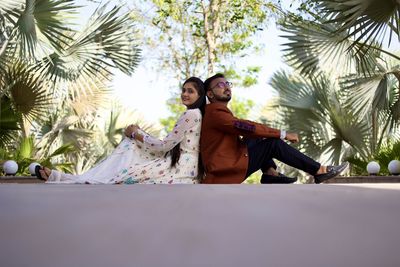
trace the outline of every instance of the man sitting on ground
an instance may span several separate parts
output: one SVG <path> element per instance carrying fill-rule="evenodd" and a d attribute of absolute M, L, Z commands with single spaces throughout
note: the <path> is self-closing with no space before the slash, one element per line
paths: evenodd
<path fill-rule="evenodd" d="M 283 130 L 274 129 L 262 124 L 247 120 L 237 119 L 227 107 L 232 95 L 231 83 L 227 81 L 223 74 L 216 74 L 205 81 L 206 94 L 210 102 L 206 109 L 202 124 L 200 149 L 205 172 L 203 183 L 241 183 L 254 172 L 261 169 L 263 173 L 260 183 L 294 183 L 297 179 L 284 176 L 276 171 L 276 166 L 272 159 L 274 158 L 284 163 L 313 175 L 316 184 L 338 176 L 349 164 L 345 162 L 338 166 L 324 166 L 287 144 L 284 140 L 294 143 L 300 141 L 297 133 L 288 133 Z"/>

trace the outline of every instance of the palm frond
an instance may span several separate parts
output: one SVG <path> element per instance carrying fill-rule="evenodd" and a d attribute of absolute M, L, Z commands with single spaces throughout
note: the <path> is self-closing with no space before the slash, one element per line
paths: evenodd
<path fill-rule="evenodd" d="M 372 110 L 385 111 L 383 110 L 390 111 L 392 108 L 392 115 L 396 114 L 395 102 L 399 97 L 399 93 L 395 86 L 397 81 L 393 73 L 397 71 L 397 66 L 392 67 L 391 65 L 377 64 L 378 68 L 372 74 L 363 77 L 357 74 L 352 74 L 342 77 L 340 82 L 343 89 L 348 95 L 348 100 L 346 104 L 348 106 L 352 106 L 360 116 L 364 116 Z"/>
<path fill-rule="evenodd" d="M 95 84 L 94 77 L 102 77 L 103 80 L 110 80 L 112 66 L 127 74 L 132 74 L 139 61 L 140 51 L 135 44 L 134 39 L 135 34 L 133 21 L 130 19 L 129 14 L 121 14 L 121 7 L 115 7 L 105 13 L 106 4 L 95 12 L 84 29 L 79 33 L 70 34 L 69 38 L 74 40 L 69 42 L 69 45 L 63 47 L 63 51 L 59 52 L 55 52 L 44 58 L 33 68 L 44 77 L 46 77 L 55 83 L 66 82 L 70 84 L 75 83 L 74 88 L 81 86 L 80 92 L 90 83 Z"/>
<path fill-rule="evenodd" d="M 60 114 L 55 113 L 47 119 L 49 120 L 41 124 L 36 134 L 38 141 L 38 146 L 39 150 L 41 156 L 48 155 L 54 146 L 60 146 L 68 143 L 72 144 L 77 148 L 81 148 L 80 143 L 82 138 L 84 139 L 90 137 L 92 133 L 90 130 L 82 129 L 77 126 L 79 122 L 80 118 L 74 115 L 67 115 L 63 117 L 59 117 Z"/>
<path fill-rule="evenodd" d="M 65 144 L 58 147 L 50 154 L 43 155 L 41 159 L 39 161 L 42 166 L 45 166 L 52 169 L 56 169 L 67 173 L 72 171 L 72 168 L 73 164 L 69 162 L 64 161 L 61 163 L 55 161 L 55 158 L 67 155 L 73 152 L 77 149 L 71 144 Z"/>
<path fill-rule="evenodd" d="M 339 138 L 336 138 L 332 139 L 322 147 L 322 152 L 325 153 L 327 158 L 328 158 L 329 162 L 338 163 L 341 161 L 342 152 L 343 148 L 343 140 L 342 140 Z"/>
<path fill-rule="evenodd" d="M 355 114 L 351 109 L 344 107 L 343 103 L 344 101 L 338 93 L 338 89 L 336 84 L 332 84 L 328 78 L 329 77 L 322 77 L 311 82 L 313 90 L 317 92 L 316 96 L 318 105 L 318 121 L 324 122 L 330 126 L 331 130 L 334 134 L 332 140 L 337 139 L 347 143 L 364 156 L 368 153 L 367 142 L 369 130 L 368 125 L 364 120 Z M 335 145 L 334 149 L 337 150 L 339 147 L 335 141 Z"/>
<path fill-rule="evenodd" d="M 4 37 L 8 35 L 10 31 L 6 32 L 5 31 L 11 23 L 12 24 L 13 20 L 10 20 L 10 14 L 17 13 L 21 13 L 24 8 L 25 4 L 25 0 L 5 0 L 1 2 L 0 7 L 0 35 Z"/>
<path fill-rule="evenodd" d="M 133 37 L 135 36 L 133 23 L 128 14 L 121 14 L 121 7 L 113 7 L 110 11 L 105 12 L 106 5 L 98 9 L 92 16 L 85 28 L 79 33 L 72 36 L 74 40 L 71 44 L 65 47 L 63 54 L 54 54 L 49 58 L 45 58 L 41 65 L 42 72 L 47 72 L 47 76 L 51 77 L 59 73 L 64 73 L 66 69 L 77 77 L 79 75 L 93 76 L 104 73 L 110 73 L 108 67 L 115 67 L 127 74 L 131 74 L 138 63 L 139 59 L 139 50 L 134 43 Z"/>
<path fill-rule="evenodd" d="M 355 38 L 355 44 L 361 44 L 369 40 L 379 41 L 381 45 L 388 28 L 389 30 L 389 44 L 391 43 L 393 33 L 397 35 L 397 41 L 400 41 L 400 5 L 399 1 L 387 0 L 315 0 L 322 9 L 325 16 L 332 18 L 327 23 L 336 23 L 340 25 L 336 33 L 345 33 L 346 37 L 351 37 Z"/>
<path fill-rule="evenodd" d="M 9 18 L 14 21 L 15 27 L 11 39 L 18 39 L 19 47 L 18 51 L 21 58 L 38 58 L 39 51 L 61 50 L 63 46 L 68 44 L 69 36 L 65 33 L 71 30 L 68 27 L 64 26 L 67 19 L 75 14 L 78 7 L 75 5 L 73 0 L 60 1 L 56 0 L 26 0 L 26 3 L 22 12 L 9 12 Z"/>
<path fill-rule="evenodd" d="M 302 80 L 293 75 L 289 75 L 287 72 L 281 71 L 277 71 L 273 76 L 271 80 L 271 86 L 278 92 L 280 97 L 279 100 L 278 105 L 281 105 L 295 109 L 303 109 L 308 110 L 315 105 L 315 98 L 313 98 L 310 90 L 306 83 Z"/>
<path fill-rule="evenodd" d="M 348 90 L 349 97 L 346 105 L 351 106 L 355 109 L 357 113 L 361 113 L 361 116 L 364 116 L 371 111 L 374 102 L 375 107 L 380 106 L 386 106 L 387 104 L 386 98 L 382 101 L 380 97 L 381 93 L 376 89 L 380 88 L 384 90 L 384 94 L 387 91 L 385 87 L 381 87 L 386 84 L 380 81 L 387 79 L 385 75 L 379 74 L 372 75 L 369 77 L 361 77 L 357 74 L 354 74 L 343 77 L 341 84 L 342 84 L 344 90 Z M 382 85 L 379 87 L 380 83 Z"/>
<path fill-rule="evenodd" d="M 72 46 L 73 49 L 78 49 L 79 47 L 87 45 L 94 42 L 98 45 L 101 50 L 99 51 L 103 57 L 109 59 L 115 64 L 112 65 L 126 74 L 131 74 L 139 61 L 140 55 L 140 51 L 135 44 L 134 36 L 136 36 L 134 22 L 130 17 L 130 13 L 121 13 L 121 7 L 115 6 L 109 11 L 105 12 L 107 5 L 99 7 L 94 13 L 85 28 L 80 35 L 77 36 L 76 41 Z M 106 65 L 111 64 L 103 60 L 102 64 Z"/>
<path fill-rule="evenodd" d="M 46 37 L 53 47 L 60 49 L 64 46 L 70 37 L 64 33 L 70 31 L 70 28 L 65 26 L 68 18 L 76 14 L 77 14 L 77 10 L 78 6 L 74 4 L 75 0 L 62 0 L 64 1 L 56 0 L 29 0 L 35 2 L 35 5 L 33 15 L 35 19 L 36 25 L 40 32 L 42 34 Z"/>
<path fill-rule="evenodd" d="M 1 2 L 0 7 L 0 35 L 5 36 L 9 36 L 11 29 L 15 26 L 16 22 L 16 18 L 18 18 L 22 13 L 25 8 L 26 0 L 5 0 Z M 1 45 L 3 43 L 1 42 L 0 42 Z M 1 52 L 0 55 L 2 54 Z"/>
<path fill-rule="evenodd" d="M 159 135 L 161 128 L 154 125 L 145 121 L 142 116 L 135 111 L 128 110 L 117 103 L 113 103 L 108 116 L 104 129 L 101 134 L 104 134 L 103 147 L 108 147 L 107 151 L 108 153 L 118 145 L 121 140 L 123 136 L 123 130 L 127 125 L 131 124 L 135 124 L 139 125 L 142 130 L 154 136 Z"/>
<path fill-rule="evenodd" d="M 46 116 L 48 109 L 52 102 L 50 97 L 40 78 L 28 70 L 26 66 L 19 62 L 15 62 L 13 66 L 6 71 L 4 79 L 5 81 L 5 92 L 8 93 L 12 100 L 14 105 L 14 109 L 23 115 L 23 117 L 29 121 L 39 120 Z"/>
<path fill-rule="evenodd" d="M 59 137 L 62 141 L 63 144 L 68 143 L 72 144 L 75 148 L 80 149 L 84 149 L 83 140 L 87 140 L 92 138 L 93 134 L 93 132 L 87 129 L 77 128 L 68 128 L 59 133 Z"/>
<path fill-rule="evenodd" d="M 19 9 L 24 6 L 25 2 L 25 0 L 2 0 L 2 2 L 0 6 L 0 13 L 6 13 L 10 11 L 10 10 Z"/>
<path fill-rule="evenodd" d="M 53 152 L 49 155 L 49 159 L 50 158 L 68 153 L 74 151 L 74 146 L 68 143 L 58 148 Z"/>
<path fill-rule="evenodd" d="M 332 74 L 337 77 L 353 71 L 360 70 L 364 73 L 367 73 L 374 69 L 376 64 L 376 58 L 379 56 L 376 51 L 362 48 L 357 44 L 342 33 L 334 33 L 338 30 L 335 25 L 309 21 L 297 22 L 289 19 L 281 23 L 282 29 L 286 34 L 281 37 L 287 38 L 289 42 L 284 44 L 287 48 L 283 49 L 285 57 L 289 63 L 303 74 L 308 75 L 313 75 L 317 76 L 321 71 Z"/>
<path fill-rule="evenodd" d="M 279 106 L 290 129 L 300 133 L 302 140 L 300 148 L 304 150 L 309 156 L 318 156 L 325 155 L 330 162 L 337 162 L 349 153 L 349 147 L 363 155 L 368 154 L 368 149 L 366 145 L 368 137 L 368 125 L 362 120 L 342 105 L 343 99 L 337 92 L 336 83 L 331 83 L 329 79 L 323 76 L 310 81 L 299 78 L 296 76 L 290 76 L 282 72 L 274 73 L 271 83 L 272 87 L 278 91 L 280 99 Z"/>
<path fill-rule="evenodd" d="M 112 109 L 114 110 L 111 110 L 108 122 L 106 125 L 106 129 L 105 134 L 107 139 L 112 146 L 115 147 L 117 146 L 120 140 L 117 140 L 116 137 L 118 136 L 122 137 L 122 131 L 124 128 L 117 124 L 118 122 L 118 118 L 120 117 L 121 113 L 120 111 L 116 110 Z"/>
<path fill-rule="evenodd" d="M 74 81 L 68 82 L 66 87 L 69 97 L 65 100 L 69 103 L 65 103 L 73 110 L 75 114 L 82 118 L 86 117 L 90 114 L 94 114 L 95 113 L 102 108 L 106 108 L 109 104 L 110 99 L 111 95 L 111 90 L 107 86 L 107 80 L 103 78 L 104 74 L 97 77 L 93 77 L 89 80 L 84 76 L 80 76 Z"/>

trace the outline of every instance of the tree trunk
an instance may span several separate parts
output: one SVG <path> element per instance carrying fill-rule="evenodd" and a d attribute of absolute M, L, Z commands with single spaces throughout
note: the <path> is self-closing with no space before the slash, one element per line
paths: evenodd
<path fill-rule="evenodd" d="M 225 12 L 227 1 L 223 0 L 211 0 L 208 6 L 206 5 L 205 0 L 203 0 L 202 4 L 204 23 L 204 29 L 206 41 L 207 51 L 207 66 L 208 76 L 213 75 L 215 68 L 215 64 L 217 60 L 217 51 L 218 41 L 220 37 L 221 28 L 220 27 L 221 14 L 224 14 Z"/>

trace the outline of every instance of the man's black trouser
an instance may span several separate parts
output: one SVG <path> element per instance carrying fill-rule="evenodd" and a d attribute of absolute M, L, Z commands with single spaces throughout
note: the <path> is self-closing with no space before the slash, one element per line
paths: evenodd
<path fill-rule="evenodd" d="M 272 166 L 276 170 L 276 165 L 272 159 L 276 159 L 286 164 L 295 168 L 306 172 L 312 175 L 316 174 L 320 167 L 321 164 L 310 158 L 280 139 L 276 138 L 260 138 L 256 139 L 246 139 L 245 142 L 247 144 L 249 161 L 248 168 L 246 175 L 246 178 L 255 172 L 261 169 L 264 172 Z"/>

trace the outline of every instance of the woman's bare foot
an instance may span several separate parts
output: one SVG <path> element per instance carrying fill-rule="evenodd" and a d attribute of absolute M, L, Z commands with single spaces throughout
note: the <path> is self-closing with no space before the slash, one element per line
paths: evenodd
<path fill-rule="evenodd" d="M 45 167 L 41 167 L 39 170 L 39 172 L 42 178 L 47 181 L 48 179 L 51 174 L 51 170 L 49 168 Z"/>

